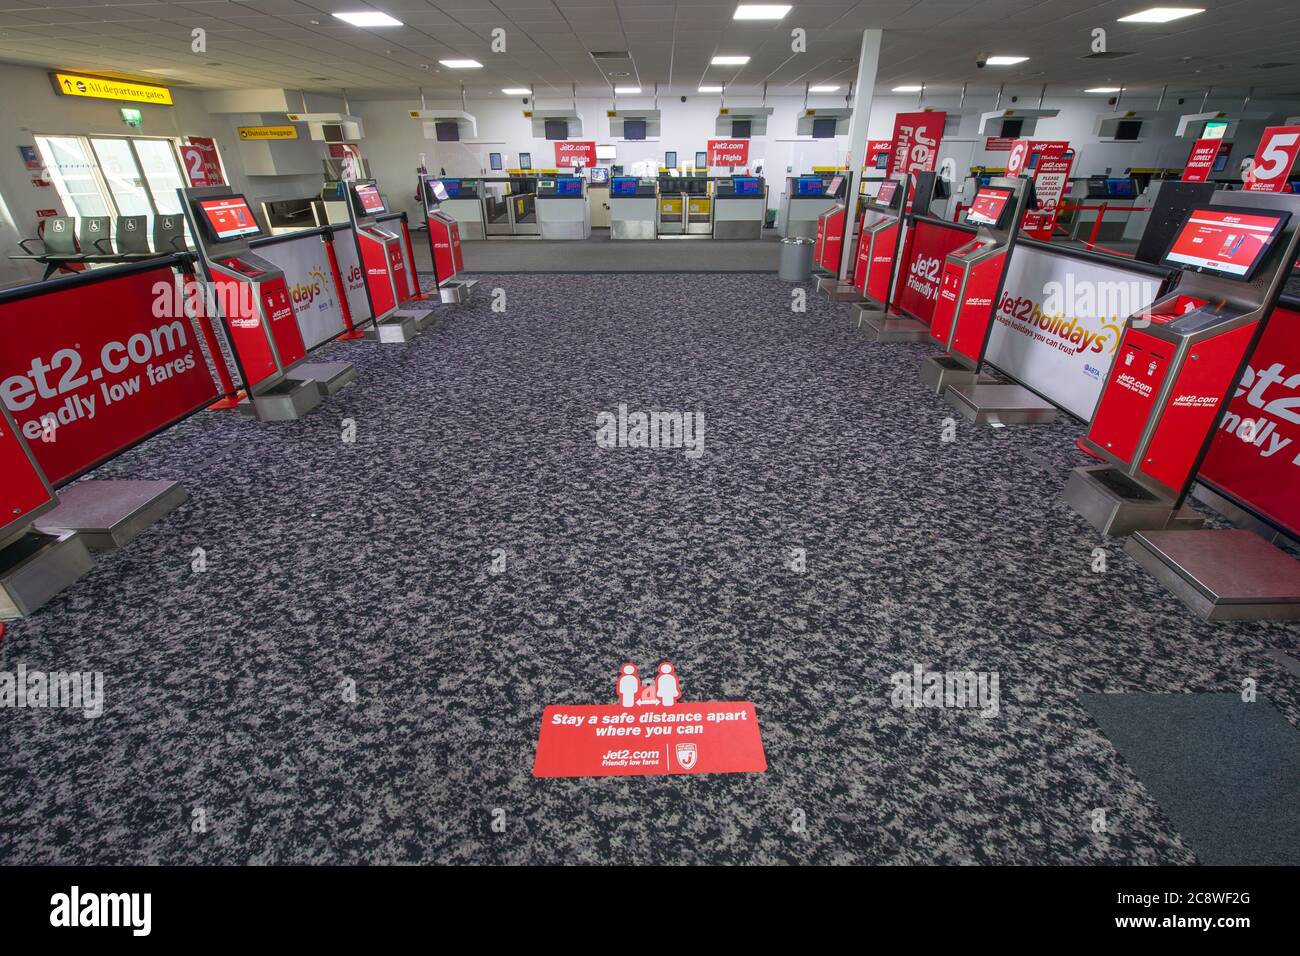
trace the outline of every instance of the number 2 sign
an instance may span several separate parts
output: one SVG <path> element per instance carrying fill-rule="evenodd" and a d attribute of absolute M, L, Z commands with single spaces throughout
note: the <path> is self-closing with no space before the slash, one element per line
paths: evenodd
<path fill-rule="evenodd" d="M 192 187 L 212 186 L 225 184 L 215 142 L 209 138 L 190 137 L 190 141 L 179 147 L 187 179 Z"/>
<path fill-rule="evenodd" d="M 1271 127 L 1264 130 L 1253 166 L 1244 176 L 1243 191 L 1272 192 L 1282 192 L 1288 188 L 1288 178 L 1300 150 L 1300 126 Z"/>

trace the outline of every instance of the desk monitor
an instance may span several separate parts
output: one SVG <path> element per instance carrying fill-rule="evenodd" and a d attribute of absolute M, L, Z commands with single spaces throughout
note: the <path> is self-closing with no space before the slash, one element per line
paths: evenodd
<path fill-rule="evenodd" d="M 1134 184 L 1131 178 L 1109 178 L 1106 180 L 1107 198 L 1133 198 L 1135 194 Z"/>
<path fill-rule="evenodd" d="M 796 178 L 796 195 L 801 196 L 815 196 L 819 197 L 826 195 L 826 187 L 824 182 L 820 176 L 801 176 Z"/>
<path fill-rule="evenodd" d="M 600 185 L 607 184 L 610 179 L 610 171 L 608 167 L 592 167 L 589 171 L 590 183 L 594 185 Z"/>
<path fill-rule="evenodd" d="M 196 204 L 201 215 L 200 219 L 211 240 L 215 242 L 223 242 L 260 236 L 262 232 L 243 194 L 232 194 L 228 196 L 203 199 L 198 200 Z"/>
<path fill-rule="evenodd" d="M 1204 206 L 1193 209 L 1186 222 L 1174 238 L 1162 263 L 1246 282 L 1252 278 L 1290 217 L 1289 211 L 1225 206 Z"/>
<path fill-rule="evenodd" d="M 1005 188 L 981 185 L 964 217 L 967 224 L 997 228 L 1003 223 L 1012 194 L 1012 190 Z"/>
<path fill-rule="evenodd" d="M 610 196 L 636 196 L 638 188 L 638 179 L 635 177 L 616 177 L 611 180 Z"/>
<path fill-rule="evenodd" d="M 741 196 L 755 196 L 759 194 L 759 179 L 752 177 L 735 177 L 733 180 L 733 188 L 736 195 Z"/>
<path fill-rule="evenodd" d="M 558 180 L 556 189 L 557 195 L 564 196 L 580 196 L 582 193 L 582 180 L 575 178 L 564 178 Z"/>
<path fill-rule="evenodd" d="M 384 203 L 376 184 L 372 182 L 357 182 L 353 184 L 353 190 L 356 200 L 357 207 L 363 216 L 373 216 L 383 214 L 386 210 Z"/>

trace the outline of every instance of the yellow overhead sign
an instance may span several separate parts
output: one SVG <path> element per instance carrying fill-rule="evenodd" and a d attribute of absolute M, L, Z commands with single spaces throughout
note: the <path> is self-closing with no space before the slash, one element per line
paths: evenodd
<path fill-rule="evenodd" d="M 298 138 L 298 132 L 296 127 L 291 125 L 280 125 L 276 126 L 238 127 L 238 136 L 241 141 L 284 140 L 293 140 Z"/>
<path fill-rule="evenodd" d="M 54 72 L 50 76 L 56 91 L 64 95 L 171 106 L 174 102 L 169 88 L 140 83 L 74 74 Z"/>

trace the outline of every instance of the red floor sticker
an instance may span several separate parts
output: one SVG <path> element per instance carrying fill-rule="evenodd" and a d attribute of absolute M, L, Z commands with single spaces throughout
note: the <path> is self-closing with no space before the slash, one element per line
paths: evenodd
<path fill-rule="evenodd" d="M 623 664 L 616 687 L 620 703 L 607 705 L 549 705 L 544 711 L 533 770 L 535 777 L 557 777 L 758 772 L 767 770 L 754 704 L 747 702 L 680 703 L 681 687 L 673 665 L 663 662 L 656 671 L 656 678 L 639 679 L 634 665 Z"/>

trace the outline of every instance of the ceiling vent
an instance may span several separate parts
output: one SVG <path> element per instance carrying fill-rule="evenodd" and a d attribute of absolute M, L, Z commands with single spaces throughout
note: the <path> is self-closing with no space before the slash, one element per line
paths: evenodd
<path fill-rule="evenodd" d="M 1121 51 L 1109 51 L 1093 53 L 1080 57 L 1080 59 L 1091 60 L 1111 60 L 1128 57 L 1136 55 L 1136 51 L 1131 51 L 1127 52 Z"/>
<path fill-rule="evenodd" d="M 623 60 L 630 59 L 630 53 L 627 51 L 592 51 L 590 55 L 595 59 L 600 60 Z"/>

